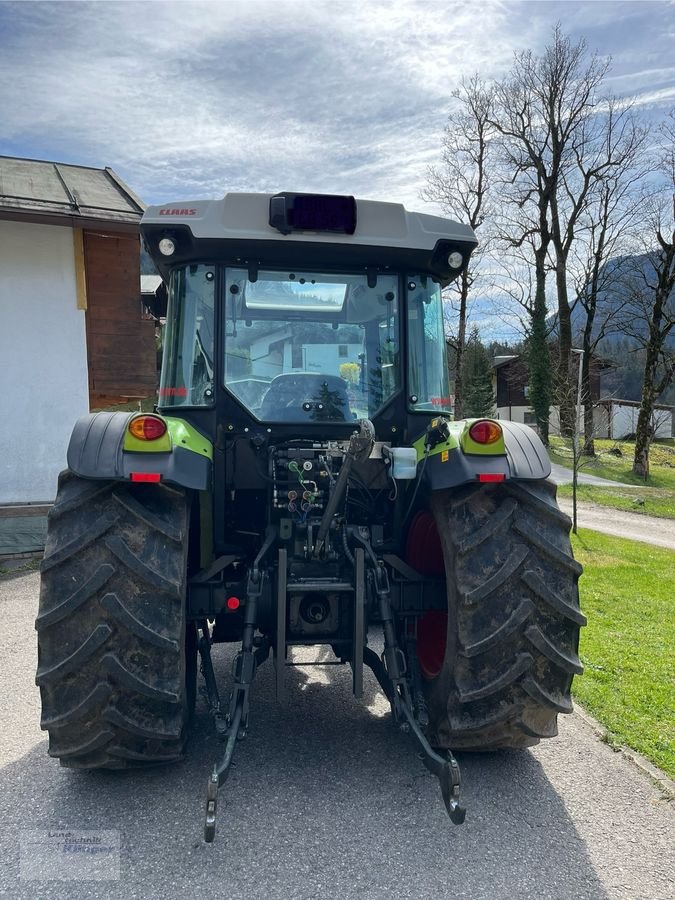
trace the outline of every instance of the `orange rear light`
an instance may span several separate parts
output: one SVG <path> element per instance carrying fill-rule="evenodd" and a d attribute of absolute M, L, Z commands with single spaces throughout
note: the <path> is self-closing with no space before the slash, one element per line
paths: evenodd
<path fill-rule="evenodd" d="M 480 444 L 490 444 L 494 443 L 502 437 L 502 431 L 501 427 L 498 423 L 488 420 L 479 420 L 472 425 L 469 430 L 469 435 L 471 439 Z"/>
<path fill-rule="evenodd" d="M 163 419 L 152 415 L 138 415 L 131 420 L 128 426 L 128 430 L 132 436 L 138 439 L 146 441 L 151 441 L 163 437 L 167 430 L 167 426 Z"/>

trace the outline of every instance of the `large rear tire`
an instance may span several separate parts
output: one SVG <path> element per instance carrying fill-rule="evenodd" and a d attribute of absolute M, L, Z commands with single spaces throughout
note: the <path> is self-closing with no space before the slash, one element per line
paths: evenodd
<path fill-rule="evenodd" d="M 36 629 L 38 633 L 38 669 L 35 682 L 40 686 L 42 702 L 41 727 L 49 732 L 49 754 L 70 768 L 120 768 L 147 763 L 169 762 L 178 758 L 183 749 L 194 704 L 196 669 L 195 629 L 186 627 L 186 582 L 188 546 L 189 500 L 184 490 L 160 484 L 137 484 L 84 480 L 68 471 L 61 473 L 56 501 L 50 513 Z"/>
<path fill-rule="evenodd" d="M 579 608 L 577 581 L 582 567 L 573 559 L 569 537 L 570 520 L 555 503 L 555 486 L 548 482 L 520 482 L 467 488 L 432 494 L 431 506 L 444 558 L 448 597 L 448 613 L 440 630 L 441 649 L 433 646 L 433 633 L 439 633 L 438 613 L 426 630 L 426 659 L 422 659 L 430 719 L 428 733 L 433 746 L 472 750 L 528 747 L 557 734 L 557 714 L 572 712 L 570 692 L 573 676 L 583 671 L 577 653 L 580 628 L 586 621 Z"/>

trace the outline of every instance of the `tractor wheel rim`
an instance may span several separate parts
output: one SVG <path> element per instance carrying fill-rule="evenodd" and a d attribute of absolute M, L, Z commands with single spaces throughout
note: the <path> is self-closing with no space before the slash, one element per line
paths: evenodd
<path fill-rule="evenodd" d="M 442 546 L 433 516 L 427 511 L 419 511 L 412 520 L 408 533 L 406 545 L 406 562 L 422 575 L 434 577 L 444 577 L 445 571 Z M 447 638 L 448 616 L 446 610 L 430 610 L 420 617 L 417 623 L 417 656 L 421 673 L 428 681 L 438 676 L 442 668 L 445 656 Z"/>

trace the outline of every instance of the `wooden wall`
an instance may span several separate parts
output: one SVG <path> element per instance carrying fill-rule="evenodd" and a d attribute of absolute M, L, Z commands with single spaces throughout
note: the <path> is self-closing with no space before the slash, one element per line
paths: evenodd
<path fill-rule="evenodd" d="M 90 403 L 92 408 L 136 398 L 154 397 L 157 385 L 154 321 L 143 318 L 140 296 L 140 253 L 138 234 L 115 234 L 84 231 L 84 257 L 87 301 L 86 324 Z"/>
<path fill-rule="evenodd" d="M 496 403 L 497 407 L 516 406 L 529 406 L 530 402 L 526 396 L 524 390 L 529 381 L 529 370 L 525 361 L 517 357 L 496 369 Z"/>

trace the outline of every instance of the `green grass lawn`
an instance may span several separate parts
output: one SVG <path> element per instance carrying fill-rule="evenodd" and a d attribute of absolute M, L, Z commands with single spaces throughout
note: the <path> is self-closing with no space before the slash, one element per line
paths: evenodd
<path fill-rule="evenodd" d="M 589 502 L 599 505 L 651 516 L 675 519 L 675 491 L 655 488 L 641 488 L 635 489 L 619 487 L 610 487 L 579 484 L 576 489 L 579 502 Z M 557 492 L 559 497 L 572 499 L 572 485 L 560 485 Z"/>
<path fill-rule="evenodd" d="M 580 582 L 582 608 L 588 619 L 588 626 L 582 630 L 580 654 L 586 672 L 574 680 L 573 693 L 581 704 L 608 729 L 608 742 L 627 745 L 647 757 L 669 775 L 675 778 L 675 552 L 581 529 L 578 536 L 572 535 L 574 554 L 586 568 Z"/>
<path fill-rule="evenodd" d="M 589 474 L 635 486 L 635 488 L 585 485 L 580 483 L 578 487 L 578 500 L 618 509 L 665 518 L 675 518 L 675 439 L 657 441 L 650 447 L 650 476 L 646 481 L 634 475 L 631 470 L 633 461 L 634 443 L 626 441 L 595 440 L 596 458 L 581 461 L 580 474 Z M 569 469 L 572 465 L 572 453 L 569 440 L 551 436 L 549 452 L 552 461 Z M 561 485 L 558 490 L 558 496 L 572 498 L 572 485 Z"/>
<path fill-rule="evenodd" d="M 650 448 L 650 474 L 647 480 L 634 475 L 631 470 L 633 461 L 634 443 L 627 441 L 595 440 L 596 457 L 583 461 L 579 472 L 626 483 L 675 491 L 675 439 L 669 439 L 653 443 Z M 552 461 L 568 468 L 572 468 L 572 456 L 569 440 L 553 436 L 550 440 L 549 454 Z"/>

